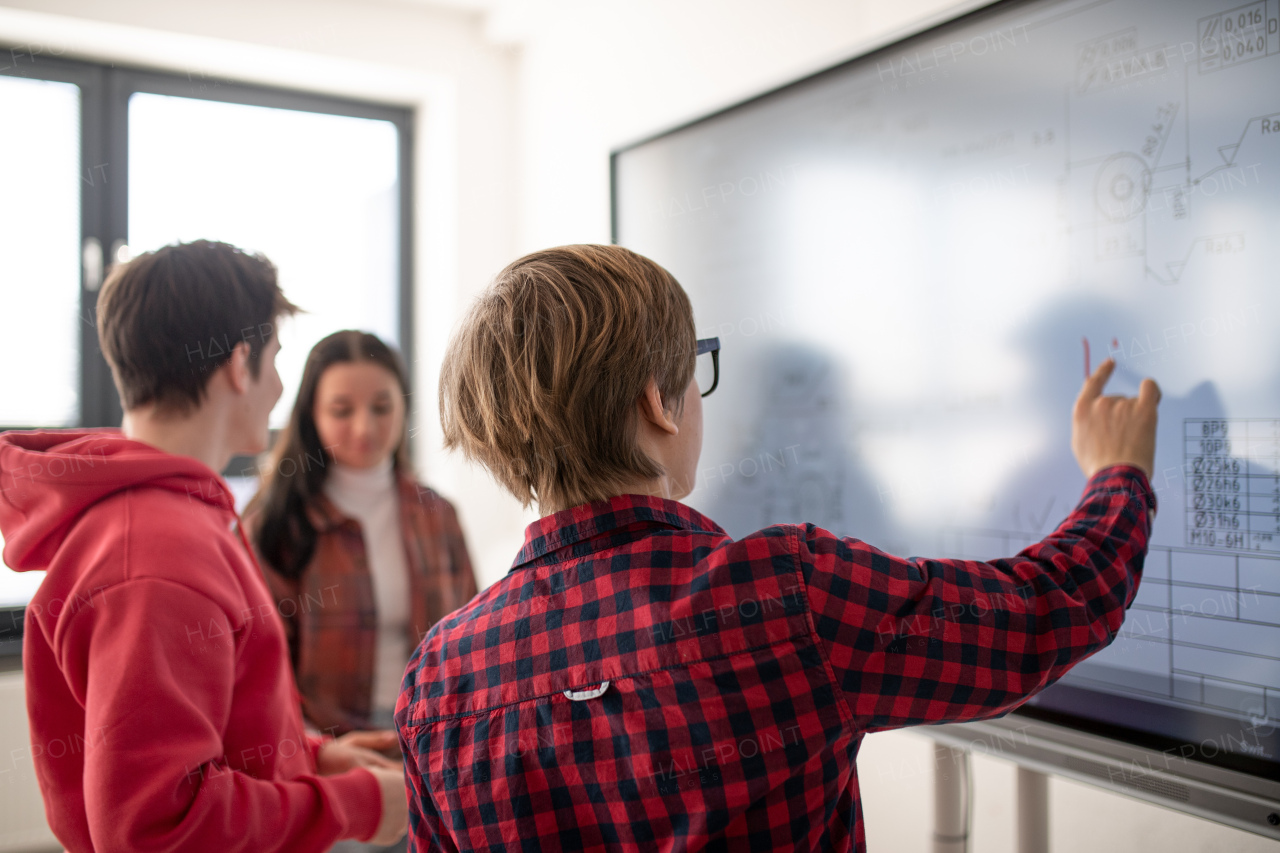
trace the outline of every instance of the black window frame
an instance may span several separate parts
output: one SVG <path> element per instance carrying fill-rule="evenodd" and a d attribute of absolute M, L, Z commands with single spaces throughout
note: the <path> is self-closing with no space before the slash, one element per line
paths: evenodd
<path fill-rule="evenodd" d="M 398 140 L 398 320 L 399 346 L 412 388 L 415 382 L 413 200 L 414 176 L 414 112 L 412 108 L 189 73 L 182 74 L 138 67 L 119 66 L 61 57 L 29 56 L 18 46 L 0 45 L 0 57 L 7 55 L 13 59 L 0 68 L 0 75 L 76 84 L 81 90 L 81 247 L 96 238 L 103 249 L 104 269 L 109 268 L 114 247 L 128 242 L 128 105 L 135 92 L 387 121 L 395 126 Z M 119 426 L 122 414 L 118 396 L 98 343 L 96 331 L 97 287 L 89 288 L 81 262 L 80 300 L 79 407 L 78 428 Z M 28 424 L 0 424 L 0 430 L 43 428 Z"/>
<path fill-rule="evenodd" d="M 0 75 L 75 84 L 80 88 L 81 253 L 90 239 L 97 239 L 102 249 L 104 275 L 116 246 L 128 243 L 128 110 L 130 97 L 137 92 L 386 121 L 395 125 L 398 143 L 398 341 L 410 388 L 415 387 L 414 318 L 414 112 L 413 108 L 189 73 L 185 74 L 61 57 L 31 56 L 19 45 L 0 44 Z M 119 398 L 99 344 L 96 329 L 97 286 L 89 286 L 82 255 L 80 260 L 79 341 L 79 412 L 75 428 L 118 427 L 123 419 Z M 0 607 L 0 671 L 20 668 L 22 629 L 26 606 Z M 255 459 L 238 456 L 223 474 L 230 475 L 253 473 Z M 51 428 L 32 424 L 0 424 L 0 431 Z"/>

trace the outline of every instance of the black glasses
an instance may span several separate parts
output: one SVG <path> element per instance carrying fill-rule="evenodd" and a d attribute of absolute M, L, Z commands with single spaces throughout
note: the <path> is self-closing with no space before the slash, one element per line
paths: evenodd
<path fill-rule="evenodd" d="M 702 397 L 708 396 L 716 389 L 719 379 L 719 359 L 720 341 L 718 337 L 696 340 L 696 355 L 700 357 L 706 354 L 710 354 L 711 364 L 711 380 L 710 387 L 700 393 Z M 699 386 L 702 386 L 706 371 L 702 366 L 706 361 L 699 358 L 696 374 L 699 380 Z"/>

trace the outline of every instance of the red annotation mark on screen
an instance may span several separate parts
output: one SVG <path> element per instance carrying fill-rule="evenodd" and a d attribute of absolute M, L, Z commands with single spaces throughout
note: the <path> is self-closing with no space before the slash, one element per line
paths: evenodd
<path fill-rule="evenodd" d="M 1090 346 L 1087 337 L 1083 337 L 1082 341 L 1084 353 L 1084 374 L 1086 380 L 1091 374 L 1091 369 Z M 1112 352 L 1119 350 L 1118 338 L 1113 337 L 1112 342 Z"/>

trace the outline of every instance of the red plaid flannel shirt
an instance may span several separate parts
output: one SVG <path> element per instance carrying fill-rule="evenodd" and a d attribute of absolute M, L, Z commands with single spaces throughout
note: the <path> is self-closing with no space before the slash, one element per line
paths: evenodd
<path fill-rule="evenodd" d="M 307 721 L 319 731 L 334 735 L 371 727 L 372 697 L 378 627 L 378 617 L 364 534 L 359 522 L 342 514 L 324 494 L 316 496 L 305 509 L 317 533 L 316 547 L 307 566 L 297 578 L 286 577 L 261 554 L 255 554 L 284 623 L 294 673 Z M 409 583 L 408 647 L 414 647 L 436 621 L 472 598 L 477 588 L 465 540 L 454 509 L 447 500 L 407 475 L 398 473 L 399 517 Z M 259 512 L 251 512 L 242 521 L 251 541 L 262 517 Z"/>
<path fill-rule="evenodd" d="M 1013 557 L 986 562 L 896 557 L 811 525 L 777 525 L 735 541 L 709 519 L 676 501 L 630 494 L 572 508 L 532 523 L 509 575 L 434 626 L 411 659 L 395 715 L 410 789 L 410 850 L 863 850 L 864 840 L 855 758 L 864 733 L 910 725 L 991 718 L 1009 711 L 1113 639 L 1137 588 L 1156 502 L 1148 481 L 1136 468 L 1117 466 L 1095 474 L 1076 509 L 1051 535 Z"/>

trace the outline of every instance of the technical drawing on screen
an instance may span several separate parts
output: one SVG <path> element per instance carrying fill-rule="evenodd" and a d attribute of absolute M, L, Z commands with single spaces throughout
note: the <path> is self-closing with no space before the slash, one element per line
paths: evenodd
<path fill-rule="evenodd" d="M 697 487 L 687 500 L 737 535 L 780 521 L 809 521 L 903 555 L 1007 558 L 1053 529 L 1076 503 L 1085 481 L 1070 451 L 1070 409 L 1090 360 L 1116 358 L 1111 392 L 1133 394 L 1143 375 L 1163 388 L 1154 484 L 1160 504 L 1141 588 L 1120 638 L 1036 699 L 1035 708 L 1170 743 L 1193 742 L 1197 760 L 1280 781 L 1280 207 L 1280 0 L 1249 3 L 1134 0 L 1045 2 L 996 5 L 614 153 L 614 240 L 666 265 L 691 293 L 699 335 L 722 338 L 721 385 L 704 407 L 705 437 Z"/>

